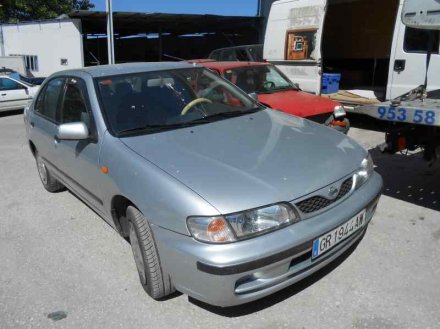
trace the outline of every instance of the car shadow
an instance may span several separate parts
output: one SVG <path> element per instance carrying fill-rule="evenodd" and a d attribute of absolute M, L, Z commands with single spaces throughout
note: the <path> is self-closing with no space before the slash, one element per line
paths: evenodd
<path fill-rule="evenodd" d="M 309 276 L 300 281 L 273 294 L 258 300 L 237 306 L 225 307 L 224 308 L 204 303 L 191 297 L 188 297 L 189 302 L 209 312 L 222 316 L 232 318 L 239 317 L 251 314 L 273 306 L 281 302 L 294 296 L 317 282 L 334 270 L 348 258 L 354 251 L 362 240 L 365 234 L 340 256 L 326 266 Z"/>
<path fill-rule="evenodd" d="M 429 167 L 428 163 L 424 160 L 422 152 L 408 154 L 402 153 L 390 154 L 382 153 L 377 147 L 369 150 L 370 153 L 376 166 L 375 170 L 382 176 L 384 183 L 383 194 L 403 201 L 434 210 L 440 211 L 440 161 L 437 161 L 433 166 Z"/>

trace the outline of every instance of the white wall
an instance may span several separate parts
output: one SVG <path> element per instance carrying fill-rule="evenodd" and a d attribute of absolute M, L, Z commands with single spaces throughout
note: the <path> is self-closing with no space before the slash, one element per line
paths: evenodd
<path fill-rule="evenodd" d="M 38 56 L 38 71 L 31 73 L 37 77 L 45 77 L 57 71 L 74 68 L 79 68 L 84 66 L 83 51 L 80 20 L 71 20 L 54 20 L 48 21 L 12 24 L 6 24 L 2 26 L 4 46 L 6 56 L 15 54 L 22 55 L 34 55 Z M 61 59 L 67 59 L 67 65 L 61 65 Z"/>

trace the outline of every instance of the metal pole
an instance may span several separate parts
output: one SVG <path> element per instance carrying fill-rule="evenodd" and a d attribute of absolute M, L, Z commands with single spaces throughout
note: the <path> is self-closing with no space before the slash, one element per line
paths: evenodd
<path fill-rule="evenodd" d="M 108 64 L 115 64 L 114 43 L 113 19 L 112 12 L 112 0 L 106 0 L 107 25 L 107 35 L 108 57 Z"/>
<path fill-rule="evenodd" d="M 4 37 L 3 32 L 3 26 L 4 25 L 0 24 L 0 54 L 1 56 L 5 56 Z"/>

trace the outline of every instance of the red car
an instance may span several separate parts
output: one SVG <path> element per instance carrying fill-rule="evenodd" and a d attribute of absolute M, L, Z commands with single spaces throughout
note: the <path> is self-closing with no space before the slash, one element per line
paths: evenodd
<path fill-rule="evenodd" d="M 258 101 L 268 107 L 294 115 L 307 118 L 314 121 L 331 126 L 342 132 L 347 133 L 349 128 L 349 123 L 344 109 L 341 103 L 322 97 L 303 92 L 272 64 L 263 62 L 221 62 L 205 60 L 193 60 L 197 63 L 211 70 L 236 85 L 247 93 L 253 95 Z"/>

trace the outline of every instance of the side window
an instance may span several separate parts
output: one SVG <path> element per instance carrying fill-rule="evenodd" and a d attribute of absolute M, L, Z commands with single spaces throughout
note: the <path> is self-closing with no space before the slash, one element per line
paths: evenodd
<path fill-rule="evenodd" d="M 439 54 L 439 36 L 440 32 L 433 30 L 425 30 L 406 27 L 405 31 L 404 44 L 404 48 L 405 52 L 420 52 L 425 53 L 429 50 L 430 34 L 432 33 L 431 37 L 432 39 L 432 54 Z"/>
<path fill-rule="evenodd" d="M 20 84 L 15 81 L 8 78 L 0 78 L 0 90 L 2 91 L 15 90 L 20 89 L 24 89 L 24 87 Z"/>
<path fill-rule="evenodd" d="M 247 54 L 246 49 L 236 49 L 236 57 L 238 61 L 250 61 L 251 59 L 249 57 L 248 52 Z"/>
<path fill-rule="evenodd" d="M 44 116 L 52 121 L 57 122 L 57 111 L 58 103 L 61 92 L 64 85 L 64 78 L 55 78 L 47 83 L 44 90 L 40 94 L 37 99 L 35 107 L 35 111 Z"/>
<path fill-rule="evenodd" d="M 235 54 L 235 49 L 228 49 L 230 50 L 225 50 L 221 53 L 220 60 L 225 61 L 237 61 L 236 52 Z"/>
<path fill-rule="evenodd" d="M 84 122 L 88 127 L 90 123 L 90 116 L 88 110 L 86 98 L 86 87 L 83 81 L 79 79 L 75 78 L 69 78 L 66 85 L 66 89 L 63 102 L 62 110 L 61 123 Z"/>
<path fill-rule="evenodd" d="M 215 60 L 219 60 L 219 57 L 220 51 L 213 51 L 209 57 L 210 58 Z"/>

